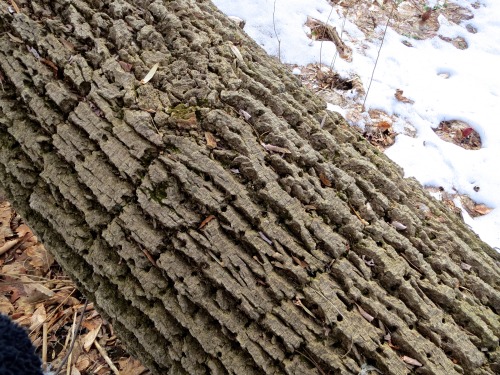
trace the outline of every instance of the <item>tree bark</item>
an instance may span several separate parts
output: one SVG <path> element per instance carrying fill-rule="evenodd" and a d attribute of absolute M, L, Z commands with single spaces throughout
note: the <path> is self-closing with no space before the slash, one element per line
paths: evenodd
<path fill-rule="evenodd" d="M 402 170 L 371 146 L 337 114 L 326 111 L 325 103 L 306 89 L 278 62 L 269 56 L 208 1 L 126 0 L 16 0 L 20 12 L 0 1 L 0 145 L 0 181 L 15 205 L 79 287 L 109 318 L 128 347 L 156 374 L 252 373 L 293 374 L 370 374 L 374 366 L 382 374 L 500 374 L 500 256 L 470 231 L 460 218 L 427 194 L 414 179 L 404 179 Z M 157 62 L 160 66 L 149 83 L 140 82 Z M 409 364 L 413 358 L 423 366 Z"/>

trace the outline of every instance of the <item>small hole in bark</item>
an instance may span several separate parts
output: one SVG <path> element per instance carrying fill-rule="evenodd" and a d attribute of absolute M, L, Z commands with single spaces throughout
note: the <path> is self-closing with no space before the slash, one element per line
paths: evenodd
<path fill-rule="evenodd" d="M 221 358 L 222 356 L 222 352 L 218 351 L 220 352 L 217 352 L 217 357 Z"/>
<path fill-rule="evenodd" d="M 392 306 L 388 306 L 385 308 L 389 311 L 391 311 L 393 309 Z"/>
<path fill-rule="evenodd" d="M 337 317 L 337 321 L 343 321 L 343 316 L 340 314 L 338 314 Z"/>
<path fill-rule="evenodd" d="M 429 358 L 433 357 L 432 356 L 431 353 L 426 353 L 426 357 Z"/>
<path fill-rule="evenodd" d="M 420 280 L 423 280 L 427 277 L 425 275 L 421 275 L 420 278 Z"/>
<path fill-rule="evenodd" d="M 376 350 L 377 353 L 382 353 L 383 351 L 383 349 L 381 347 L 377 347 Z"/>
<path fill-rule="evenodd" d="M 248 321 L 244 324 L 244 328 L 249 328 L 252 322 L 251 320 L 246 320 Z"/>
<path fill-rule="evenodd" d="M 210 175 L 205 175 L 204 178 L 205 182 L 206 180 L 207 182 L 211 180 L 211 179 Z"/>
<path fill-rule="evenodd" d="M 227 206 L 222 206 L 221 208 L 221 212 L 226 212 L 227 210 Z"/>
<path fill-rule="evenodd" d="M 106 134 L 103 134 L 102 137 L 101 137 L 104 142 L 108 141 L 108 138 Z"/>
<path fill-rule="evenodd" d="M 179 283 L 180 282 L 183 282 L 184 280 L 184 276 L 183 278 L 182 276 L 178 278 Z"/>
<path fill-rule="evenodd" d="M 235 266 L 234 267 L 237 272 L 241 271 L 240 270 L 240 267 L 237 265 Z"/>
<path fill-rule="evenodd" d="M 369 289 L 364 289 L 362 292 L 363 295 L 365 296 L 369 295 L 370 292 Z"/>
<path fill-rule="evenodd" d="M 383 242 L 379 241 L 376 242 L 377 246 L 382 247 L 383 246 Z"/>
<path fill-rule="evenodd" d="M 261 214 L 261 216 L 265 218 L 268 217 L 268 212 L 267 211 L 263 211 Z"/>
<path fill-rule="evenodd" d="M 304 175 L 302 171 L 300 171 L 299 173 L 298 171 L 298 176 L 300 177 L 304 177 L 302 176 Z"/>
<path fill-rule="evenodd" d="M 411 331 L 412 329 L 413 331 L 414 327 L 413 325 L 409 325 L 408 327 Z"/>
<path fill-rule="evenodd" d="M 191 276 L 195 276 L 194 277 L 198 276 L 198 272 L 197 271 L 193 271 L 191 274 Z"/>
<path fill-rule="evenodd" d="M 230 198 L 230 201 L 235 201 L 237 199 L 237 195 L 233 194 L 232 194 Z"/>
<path fill-rule="evenodd" d="M 411 275 L 410 274 L 406 274 L 405 276 L 404 274 L 404 280 L 408 281 L 411 277 Z"/>
<path fill-rule="evenodd" d="M 77 160 L 81 162 L 84 162 L 85 159 L 83 155 L 79 154 L 77 154 L 76 157 Z"/>
<path fill-rule="evenodd" d="M 442 323 L 445 323 L 446 322 L 445 318 L 442 318 Z"/>

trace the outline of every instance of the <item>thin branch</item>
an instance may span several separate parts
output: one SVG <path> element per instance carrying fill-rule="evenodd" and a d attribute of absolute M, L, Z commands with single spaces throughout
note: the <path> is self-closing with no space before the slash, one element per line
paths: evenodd
<path fill-rule="evenodd" d="M 77 333 L 80 329 L 88 303 L 88 299 L 86 299 L 81 315 L 80 319 L 76 328 L 73 335 L 71 343 L 69 349 L 55 373 L 56 375 L 60 373 L 61 370 L 67 361 L 71 354 L 73 350 L 76 341 Z"/>
<path fill-rule="evenodd" d="M 321 40 L 320 45 L 320 53 L 319 64 L 321 70 L 322 58 L 322 48 L 324 40 Z M 333 5 L 331 5 L 331 9 L 327 19 L 325 25 L 328 25 L 328 23 L 332 14 L 333 10 Z"/>
<path fill-rule="evenodd" d="M 342 25 L 341 34 L 340 32 L 340 37 L 342 40 L 342 36 L 345 28 L 345 25 L 350 8 L 347 8 L 347 9 Z M 336 49 L 334 56 L 330 65 L 330 70 L 332 70 L 333 71 L 336 59 L 338 54 L 338 50 Z"/>
<path fill-rule="evenodd" d="M 391 12 L 387 21 L 386 24 L 383 35 L 382 41 L 378 51 L 377 56 L 368 87 L 363 103 L 362 108 L 364 111 L 366 101 L 370 90 L 374 75 L 377 66 L 381 51 L 385 38 L 387 30 L 393 14 L 395 7 L 393 2 Z"/>
<path fill-rule="evenodd" d="M 276 6 L 276 0 L 274 0 L 273 15 L 273 26 L 274 32 L 278 42 L 278 57 L 281 63 L 281 41 L 277 33 L 275 20 Z"/>

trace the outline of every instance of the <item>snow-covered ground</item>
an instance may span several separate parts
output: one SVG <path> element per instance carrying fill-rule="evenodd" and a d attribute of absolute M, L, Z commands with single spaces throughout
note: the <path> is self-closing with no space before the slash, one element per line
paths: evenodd
<path fill-rule="evenodd" d="M 482 239 L 493 247 L 500 248 L 500 168 L 500 125 L 500 0 L 483 0 L 479 2 L 455 0 L 455 3 L 471 11 L 475 17 L 465 22 L 454 23 L 439 15 L 439 35 L 452 38 L 460 36 L 467 42 L 469 48 L 462 50 L 437 37 L 424 40 L 415 40 L 398 34 L 390 26 L 385 37 L 365 108 L 381 110 L 414 126 L 417 136 L 397 135 L 395 144 L 386 151 L 387 155 L 404 168 L 406 176 L 414 176 L 425 186 L 443 187 L 447 192 L 465 194 L 475 201 L 493 209 L 490 213 L 473 219 L 464 211 L 464 219 Z M 344 77 L 352 77 L 356 74 L 360 77 L 364 88 L 368 88 L 385 26 L 380 24 L 374 33 L 379 37 L 369 38 L 348 18 L 343 27 L 346 9 L 339 6 L 332 8 L 326 0 L 212 0 L 226 15 L 237 16 L 246 20 L 245 31 L 269 53 L 280 57 L 282 62 L 304 66 L 321 61 L 325 66 L 331 66 L 336 50 L 332 42 L 311 41 L 307 34 L 310 30 L 304 25 L 308 15 L 344 31 L 342 38 L 347 45 L 353 49 L 352 62 L 336 57 L 334 70 Z M 439 138 L 433 130 L 442 120 L 463 120 L 479 133 L 482 143 L 481 150 L 467 150 Z M 404 89 L 404 96 L 414 101 L 413 104 L 399 102 L 394 96 L 396 89 Z M 450 3 L 442 0 L 429 0 L 426 5 L 439 8 Z M 476 34 L 467 30 L 465 24 L 478 30 Z M 403 40 L 411 42 L 412 48 L 402 44 Z M 356 125 L 364 126 L 362 118 Z M 362 104 L 363 96 L 357 100 Z M 393 129 L 398 130 L 396 122 Z"/>

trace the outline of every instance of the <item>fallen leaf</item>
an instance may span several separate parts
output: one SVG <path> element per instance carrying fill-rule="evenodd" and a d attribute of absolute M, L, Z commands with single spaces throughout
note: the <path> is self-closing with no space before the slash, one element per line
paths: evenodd
<path fill-rule="evenodd" d="M 99 325 L 93 329 L 83 336 L 83 347 L 86 352 L 88 352 L 97 337 L 97 336 L 102 325 L 102 320 Z"/>
<path fill-rule="evenodd" d="M 331 182 L 326 176 L 323 172 L 320 172 L 319 177 L 321 182 L 327 187 L 332 187 L 332 183 Z"/>
<path fill-rule="evenodd" d="M 205 132 L 205 137 L 207 145 L 207 147 L 211 149 L 215 149 L 217 146 L 217 142 L 213 134 L 209 132 Z"/>
<path fill-rule="evenodd" d="M 46 318 L 46 312 L 45 308 L 43 304 L 40 304 L 40 305 L 35 311 L 31 317 L 30 320 L 31 326 L 30 324 L 29 330 L 32 331 L 36 330 L 38 328 L 45 322 Z"/>
<path fill-rule="evenodd" d="M 464 138 L 468 137 L 474 130 L 472 127 L 469 127 L 461 130 L 462 136 Z"/>
<path fill-rule="evenodd" d="M 474 210 L 474 211 L 482 215 L 485 215 L 491 212 L 492 210 L 492 209 L 483 204 L 482 204 L 475 205 Z"/>
<path fill-rule="evenodd" d="M 40 58 L 40 62 L 41 62 L 46 65 L 50 67 L 51 68 L 53 72 L 54 78 L 57 78 L 59 69 L 55 63 L 50 60 L 44 58 Z"/>
<path fill-rule="evenodd" d="M 199 229 L 201 229 L 207 225 L 208 223 L 214 219 L 215 219 L 215 216 L 214 215 L 210 215 L 205 219 L 203 220 L 199 226 Z"/>
<path fill-rule="evenodd" d="M 376 124 L 376 125 L 380 130 L 384 131 L 390 129 L 392 126 L 389 122 L 385 121 L 381 121 Z"/>
<path fill-rule="evenodd" d="M 260 231 L 258 232 L 260 237 L 267 243 L 271 246 L 273 245 L 272 239 L 271 241 L 262 231 Z"/>
<path fill-rule="evenodd" d="M 429 19 L 432 13 L 432 8 L 430 8 L 421 15 L 421 22 L 423 23 Z"/>
<path fill-rule="evenodd" d="M 141 84 L 145 84 L 149 82 L 152 79 L 156 72 L 159 66 L 159 63 L 157 63 L 153 65 L 153 66 L 147 74 L 140 82 Z"/>
<path fill-rule="evenodd" d="M 421 367 L 424 365 L 418 361 L 417 360 L 407 356 L 403 356 L 402 359 L 405 363 L 409 364 L 414 366 Z"/>
<path fill-rule="evenodd" d="M 395 95 L 396 99 L 399 101 L 406 103 L 413 104 L 414 102 L 413 100 L 409 99 L 404 96 L 403 95 L 403 90 L 399 89 L 397 89 Z"/>
<path fill-rule="evenodd" d="M 310 265 L 306 262 L 294 256 L 292 256 L 292 258 L 295 263 L 303 268 L 308 268 L 309 266 Z"/>

